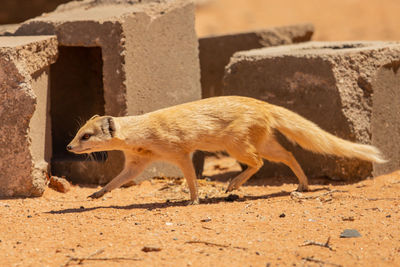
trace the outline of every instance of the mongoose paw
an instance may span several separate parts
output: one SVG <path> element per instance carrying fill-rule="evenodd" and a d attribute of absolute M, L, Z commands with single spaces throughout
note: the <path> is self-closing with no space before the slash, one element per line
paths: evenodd
<path fill-rule="evenodd" d="M 105 193 L 105 192 L 101 190 L 99 191 L 98 191 L 88 196 L 88 198 L 97 199 L 103 196 Z"/>
<path fill-rule="evenodd" d="M 199 205 L 199 199 L 195 199 L 197 200 L 190 200 L 188 203 L 188 205 Z"/>
<path fill-rule="evenodd" d="M 235 184 L 231 182 L 228 186 L 228 187 L 225 192 L 226 193 L 232 192 L 233 190 L 237 189 Z"/>
<path fill-rule="evenodd" d="M 308 185 L 305 185 L 299 184 L 298 188 L 295 190 L 298 192 L 305 192 L 309 191 L 309 189 Z"/>

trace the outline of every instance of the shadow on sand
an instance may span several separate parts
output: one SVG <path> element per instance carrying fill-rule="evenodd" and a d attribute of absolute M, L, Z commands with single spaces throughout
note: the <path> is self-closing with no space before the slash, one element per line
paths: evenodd
<path fill-rule="evenodd" d="M 170 201 L 163 202 L 143 203 L 133 204 L 120 206 L 116 205 L 104 206 L 100 206 L 88 208 L 83 207 L 58 210 L 52 210 L 44 213 L 51 214 L 62 214 L 79 213 L 88 212 L 99 209 L 119 209 L 128 210 L 143 209 L 150 210 L 159 209 L 163 209 L 171 207 L 179 207 L 188 206 L 189 202 L 185 200 L 183 201 L 178 201 L 174 202 Z M 223 202 L 237 202 L 252 201 L 262 199 L 269 199 L 290 196 L 291 191 L 282 191 L 274 193 L 258 196 L 254 196 L 246 195 L 242 197 L 232 194 L 226 197 L 204 198 L 200 199 L 200 205 L 211 204 L 217 204 Z M 328 190 L 325 186 L 308 191 L 311 192 L 315 192 L 319 191 Z"/>

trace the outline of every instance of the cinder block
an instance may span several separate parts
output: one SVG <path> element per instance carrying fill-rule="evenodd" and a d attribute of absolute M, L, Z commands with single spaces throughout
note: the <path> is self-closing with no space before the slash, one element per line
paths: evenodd
<path fill-rule="evenodd" d="M 392 172 L 400 168 L 400 74 L 399 69 L 400 65 L 399 48 L 397 48 L 392 50 L 392 54 L 398 59 L 388 61 L 388 63 L 379 68 L 376 74 L 372 79 L 371 85 L 373 90 L 372 100 L 373 102 L 373 107 L 371 127 L 372 137 L 372 143 L 381 149 L 389 162 L 385 164 L 374 164 L 374 175 L 378 175 Z"/>
<path fill-rule="evenodd" d="M 371 143 L 381 149 L 386 156 L 391 159 L 390 163 L 379 165 L 352 159 L 344 159 L 314 154 L 291 144 L 280 138 L 286 148 L 292 151 L 309 177 L 327 176 L 341 179 L 356 180 L 371 176 L 374 169 L 374 175 L 391 171 L 399 168 L 400 147 L 396 145 L 400 141 L 398 133 L 400 116 L 398 95 L 399 83 L 398 71 L 400 56 L 400 44 L 380 42 L 342 42 L 338 43 L 322 42 L 309 43 L 260 49 L 236 53 L 232 58 L 224 78 L 225 86 L 224 95 L 241 95 L 257 98 L 289 109 L 296 112 L 319 125 L 323 129 L 345 139 L 362 143 Z M 258 175 L 264 177 L 284 175 L 292 175 L 288 168 L 267 162 Z"/>
<path fill-rule="evenodd" d="M 35 36 L 33 37 L 0 37 L 0 159 L 0 197 L 23 196 L 41 196 L 46 186 L 46 174 L 51 155 L 51 134 L 48 97 L 49 76 L 49 65 L 55 61 L 57 56 L 57 41 L 55 36 Z"/>
<path fill-rule="evenodd" d="M 194 28 L 194 4 L 183 0 L 133 2 L 125 1 L 121 4 L 109 4 L 111 1 L 87 1 L 73 2 L 60 6 L 56 11 L 25 22 L 15 33 L 18 35 L 54 34 L 58 37 L 60 54 L 59 59 L 51 68 L 51 85 L 53 145 L 52 172 L 59 177 L 64 175 L 71 181 L 83 183 L 105 183 L 115 176 L 123 167 L 122 155 L 118 152 L 108 153 L 108 157 L 99 156 L 97 160 L 87 160 L 67 152 L 65 148 L 78 129 L 77 119 L 83 122 L 95 114 L 116 116 L 135 115 L 144 113 L 168 106 L 199 99 L 201 95 L 198 53 L 198 43 Z M 179 169 L 163 164 L 156 164 L 147 169 L 143 177 L 162 175 L 180 175 Z"/>
<path fill-rule="evenodd" d="M 235 52 L 259 48 L 304 42 L 309 41 L 314 33 L 314 26 L 311 24 L 300 24 L 280 27 L 274 27 L 252 32 L 245 32 L 223 35 L 204 37 L 199 39 L 199 52 L 201 71 L 202 98 L 221 95 L 223 86 L 222 81 L 224 74 L 225 66 L 228 64 L 231 57 Z"/>

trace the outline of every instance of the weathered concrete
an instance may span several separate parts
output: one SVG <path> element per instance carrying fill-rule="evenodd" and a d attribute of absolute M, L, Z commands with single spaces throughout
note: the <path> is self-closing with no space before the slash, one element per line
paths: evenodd
<path fill-rule="evenodd" d="M 194 4 L 184 0 L 162 1 L 117 1 L 121 4 L 109 4 L 113 1 L 89 1 L 85 0 L 60 6 L 56 11 L 28 21 L 22 24 L 16 32 L 17 35 L 56 34 L 60 47 L 60 58 L 51 69 L 52 75 L 51 89 L 54 151 L 52 161 L 53 174 L 60 176 L 64 175 L 74 182 L 105 183 L 117 174 L 122 168 L 121 155 L 109 154 L 105 161 L 88 161 L 65 151 L 65 147 L 78 129 L 77 120 L 85 121 L 95 114 L 106 114 L 116 116 L 140 114 L 168 106 L 199 99 L 201 95 L 197 37 L 194 30 Z M 176 168 L 157 168 L 153 166 L 148 169 L 152 171 L 146 176 L 167 175 L 180 175 Z"/>
<path fill-rule="evenodd" d="M 221 95 L 223 86 L 222 81 L 224 73 L 225 67 L 228 64 L 231 57 L 235 52 L 259 48 L 310 41 L 314 31 L 313 24 L 299 24 L 295 25 L 269 28 L 268 29 L 251 32 L 246 32 L 224 35 L 204 37 L 199 39 L 199 52 L 201 71 L 202 98 Z"/>
<path fill-rule="evenodd" d="M 51 155 L 51 139 L 48 94 L 48 83 L 49 65 L 55 61 L 57 56 L 57 41 L 55 36 L 35 36 L 31 37 L 0 37 L 0 159 L 0 197 L 23 196 L 40 196 L 44 191 L 46 184 L 46 174 Z"/>
<path fill-rule="evenodd" d="M 400 61 L 396 60 L 384 65 L 380 68 L 372 79 L 371 85 L 373 90 L 372 101 L 373 99 L 373 109 L 371 126 L 372 136 L 372 143 L 381 149 L 390 161 L 385 164 L 378 164 L 374 165 L 374 175 L 378 175 L 398 170 L 400 166 L 400 74 L 399 69 L 400 65 Z M 394 50 L 392 54 L 398 54 L 398 50 Z"/>
<path fill-rule="evenodd" d="M 288 108 L 316 123 L 329 132 L 348 140 L 363 143 L 372 143 L 381 149 L 385 155 L 395 156 L 394 162 L 378 166 L 357 160 L 343 159 L 313 154 L 280 139 L 288 149 L 292 151 L 309 177 L 326 176 L 343 179 L 355 180 L 371 176 L 374 169 L 374 175 L 400 168 L 398 159 L 400 150 L 394 143 L 399 143 L 398 131 L 400 115 L 399 115 L 397 91 L 399 78 L 397 72 L 400 55 L 400 45 L 395 43 L 373 42 L 326 43 L 312 42 L 304 44 L 275 47 L 236 53 L 231 60 L 224 78 L 225 86 L 224 95 L 240 95 L 253 97 Z M 267 163 L 258 176 L 292 175 L 288 168 L 274 164 Z M 386 66 L 393 66 L 390 70 Z"/>

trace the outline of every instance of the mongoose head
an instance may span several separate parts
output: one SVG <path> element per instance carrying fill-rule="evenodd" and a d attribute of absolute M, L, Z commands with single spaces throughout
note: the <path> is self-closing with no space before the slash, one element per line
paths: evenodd
<path fill-rule="evenodd" d="M 113 117 L 109 116 L 101 116 L 95 115 L 89 120 L 81 127 L 72 141 L 67 145 L 66 149 L 71 152 L 78 154 L 90 153 L 95 152 L 111 150 L 112 145 L 111 144 L 115 136 L 116 129 L 115 124 Z"/>

